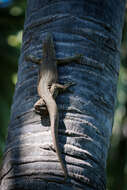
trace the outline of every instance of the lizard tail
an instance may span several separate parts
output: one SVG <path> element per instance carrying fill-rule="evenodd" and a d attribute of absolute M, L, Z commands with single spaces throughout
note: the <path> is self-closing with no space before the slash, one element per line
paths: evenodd
<path fill-rule="evenodd" d="M 64 181 L 66 180 L 67 176 L 67 171 L 63 161 L 61 152 L 60 151 L 58 139 L 58 133 L 59 119 L 59 115 L 57 105 L 51 94 L 47 93 L 48 94 L 50 95 L 48 97 L 47 95 L 44 99 L 44 100 L 46 104 L 46 106 L 48 110 L 50 119 L 51 131 L 53 142 L 54 147 L 55 147 L 58 158 L 61 164 L 62 169 L 64 173 Z"/>

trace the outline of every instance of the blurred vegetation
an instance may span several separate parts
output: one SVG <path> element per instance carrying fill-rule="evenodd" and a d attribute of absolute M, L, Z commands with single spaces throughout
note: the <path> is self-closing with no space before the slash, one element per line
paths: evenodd
<path fill-rule="evenodd" d="M 1 106 L 0 113 L 0 160 L 1 160 L 6 138 L 7 131 L 7 127 L 9 122 L 10 112 L 10 107 L 11 107 L 14 90 L 17 78 L 17 72 L 18 60 L 20 53 L 21 44 L 22 38 L 22 33 L 24 21 L 25 13 L 26 1 L 24 0 L 18 1 L 20 0 L 13 0 L 12 5 L 9 0 L 8 0 L 11 5 L 1 7 L 1 0 L 0 3 L 0 50 L 1 48 L 0 54 L 0 58 L 2 66 L 0 70 L 0 82 L 1 86 L 0 97 L 0 108 Z M 107 189 L 110 190 L 127 190 L 127 34 L 126 36 L 127 28 L 127 12 L 125 18 L 125 22 L 124 26 L 122 43 L 121 56 L 122 63 L 121 66 L 118 86 L 117 99 L 113 131 L 111 142 L 111 146 L 109 151 L 108 166 L 107 171 L 108 175 L 107 184 L 108 182 Z"/>
<path fill-rule="evenodd" d="M 19 1 L 20 0 L 14 0 L 12 4 L 10 0 L 9 1 L 5 0 L 0 0 L 0 51 L 0 59 L 1 63 L 0 74 L 0 86 L 1 84 L 0 93 L 0 108 L 1 106 L 0 113 L 0 161 L 4 147 L 7 131 L 7 127 L 9 122 L 10 112 L 10 108 L 12 103 L 12 99 L 17 78 L 17 68 L 18 58 L 20 54 L 20 50 L 22 37 L 22 32 L 24 21 L 26 3 L 27 2 L 23 0 Z"/>
<path fill-rule="evenodd" d="M 117 95 L 117 101 L 116 105 L 114 123 L 112 136 L 111 141 L 111 146 L 109 151 L 108 164 L 108 170 L 107 168 L 108 176 L 108 180 L 107 178 L 108 186 L 108 190 L 127 190 L 127 10 L 126 10 L 124 23 L 123 34 L 121 50 L 121 62 L 119 78 L 118 84 Z"/>

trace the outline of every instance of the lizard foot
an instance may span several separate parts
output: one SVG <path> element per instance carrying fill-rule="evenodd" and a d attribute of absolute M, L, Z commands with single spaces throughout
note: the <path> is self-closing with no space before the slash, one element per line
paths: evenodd
<path fill-rule="evenodd" d="M 44 102 L 42 98 L 41 98 L 34 104 L 35 112 L 39 114 L 40 115 L 49 113 L 48 112 L 48 110 L 47 110 Z"/>
<path fill-rule="evenodd" d="M 72 93 L 74 92 L 68 87 L 75 85 L 77 84 L 74 82 L 69 82 L 63 85 L 64 88 L 60 90 L 64 92 L 65 91 Z"/>
<path fill-rule="evenodd" d="M 48 109 L 47 111 L 46 107 L 40 107 L 42 106 L 38 107 L 35 108 L 34 106 L 35 109 L 33 110 L 38 114 L 42 116 L 43 115 L 47 115 L 48 113 Z"/>
<path fill-rule="evenodd" d="M 52 143 L 51 145 L 50 143 L 49 148 L 55 152 L 56 152 L 55 147 Z"/>

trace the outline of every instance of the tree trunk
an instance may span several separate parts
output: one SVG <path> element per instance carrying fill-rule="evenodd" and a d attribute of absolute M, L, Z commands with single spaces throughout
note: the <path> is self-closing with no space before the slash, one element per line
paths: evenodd
<path fill-rule="evenodd" d="M 107 154 L 112 128 L 116 90 L 120 60 L 120 47 L 125 6 L 125 0 L 72 0 L 53 0 L 28 0 L 26 18 L 25 22 L 22 48 L 19 62 L 18 77 L 11 113 L 10 123 L 8 129 L 8 133 L 1 171 L 1 190 L 47 190 L 55 190 L 59 189 L 64 190 L 106 190 L 106 179 L 105 174 Z M 41 116 L 34 112 L 33 105 L 39 98 L 37 94 L 37 85 L 38 65 L 25 61 L 24 56 L 31 54 L 38 58 L 42 58 L 42 44 L 47 32 L 51 32 L 53 35 L 57 58 L 62 58 L 82 53 L 84 57 L 81 65 L 74 62 L 67 65 L 58 67 L 59 81 L 60 83 L 72 82 L 77 83 L 69 89 L 72 91 L 59 95 L 56 99 L 59 111 L 60 120 L 59 123 L 59 140 L 60 148 L 64 162 L 68 172 L 68 177 L 64 184 L 60 183 L 64 176 L 56 153 L 48 147 L 52 142 L 50 124 L 48 116 Z M 55 179 L 57 182 L 50 182 Z"/>

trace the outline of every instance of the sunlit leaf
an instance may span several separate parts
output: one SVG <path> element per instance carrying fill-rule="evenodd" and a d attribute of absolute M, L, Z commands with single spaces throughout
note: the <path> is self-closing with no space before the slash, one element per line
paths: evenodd
<path fill-rule="evenodd" d="M 8 44 L 13 47 L 16 47 L 21 45 L 22 37 L 22 31 L 20 31 L 15 35 L 9 35 L 7 39 Z"/>
<path fill-rule="evenodd" d="M 21 15 L 23 11 L 21 7 L 15 6 L 10 9 L 10 14 L 13 16 L 17 16 Z"/>

